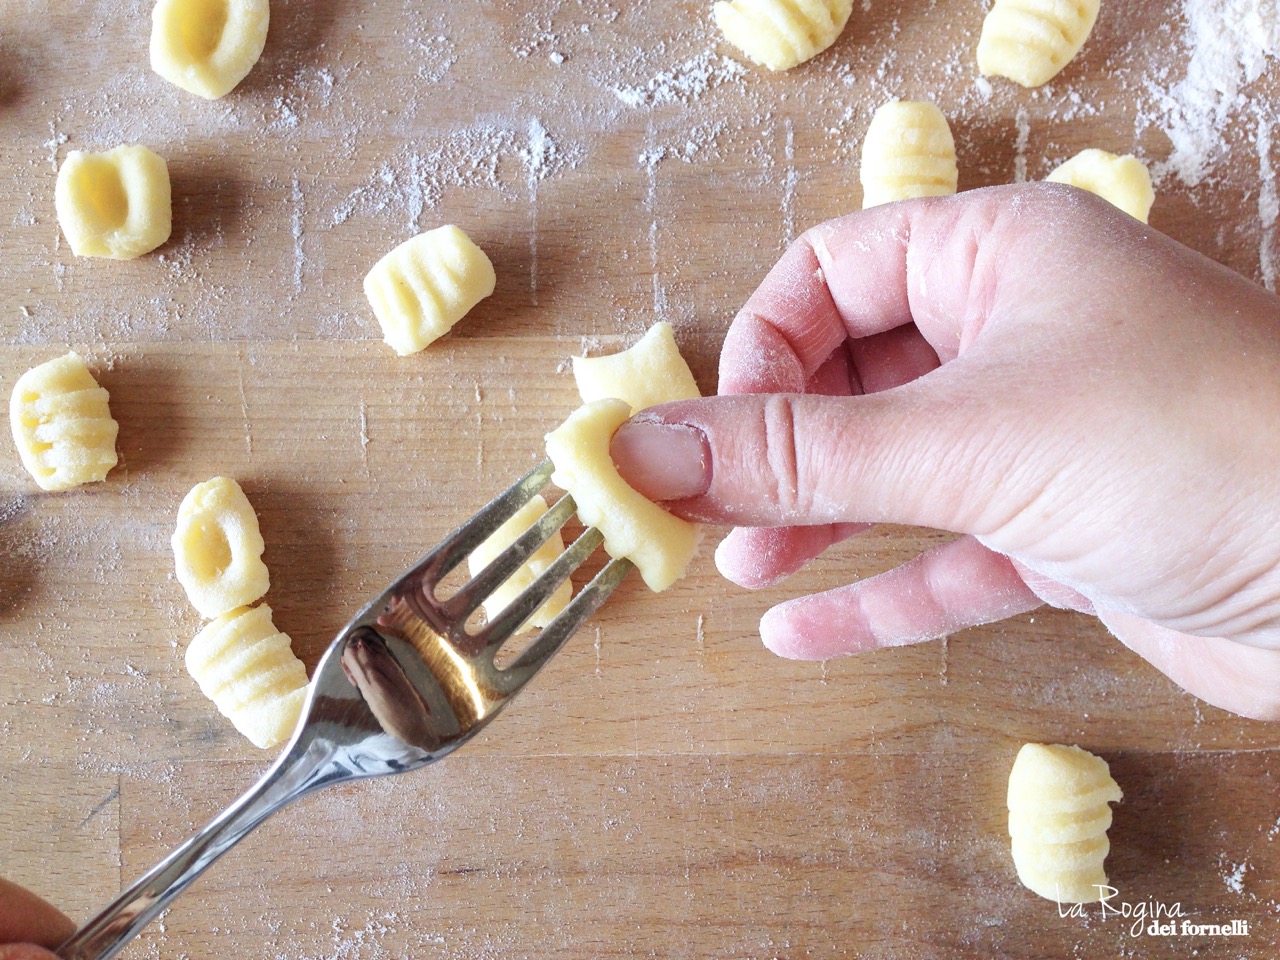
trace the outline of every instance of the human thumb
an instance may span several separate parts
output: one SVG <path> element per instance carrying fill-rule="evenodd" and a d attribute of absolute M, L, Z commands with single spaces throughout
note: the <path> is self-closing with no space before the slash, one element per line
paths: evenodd
<path fill-rule="evenodd" d="M 974 419 L 958 403 L 940 402 L 935 389 L 920 389 L 923 379 L 903 388 L 865 396 L 845 397 L 787 394 L 727 396 L 676 402 L 645 410 L 616 431 L 610 452 L 623 479 L 642 494 L 686 519 L 746 526 L 806 525 L 839 521 L 905 523 L 968 532 L 961 490 L 973 489 L 975 462 L 981 461 L 984 470 L 994 466 L 989 458 L 974 458 Z"/>

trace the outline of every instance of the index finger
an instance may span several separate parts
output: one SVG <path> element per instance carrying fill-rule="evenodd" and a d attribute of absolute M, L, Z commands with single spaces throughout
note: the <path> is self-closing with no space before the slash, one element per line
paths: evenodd
<path fill-rule="evenodd" d="M 0 944 L 11 943 L 30 943 L 53 949 L 65 941 L 76 929 L 76 925 L 64 914 L 34 894 L 11 882 L 0 878 Z"/>
<path fill-rule="evenodd" d="M 813 227 L 791 246 L 766 277 L 731 324 L 720 356 L 720 394 L 798 393 L 832 352 L 846 339 L 862 339 L 914 323 L 943 361 L 958 354 L 963 326 L 979 317 L 987 297 L 971 290 L 972 279 L 981 272 L 977 253 L 980 241 L 989 249 L 1002 232 L 991 229 L 1010 197 L 1008 188 L 993 188 L 950 197 L 928 198 L 878 206 Z"/>

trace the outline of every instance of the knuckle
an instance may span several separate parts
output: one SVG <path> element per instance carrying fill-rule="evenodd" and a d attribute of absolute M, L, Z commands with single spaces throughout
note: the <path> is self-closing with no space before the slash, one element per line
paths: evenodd
<path fill-rule="evenodd" d="M 805 510 L 804 494 L 800 487 L 799 463 L 794 402 L 787 395 L 775 395 L 767 399 L 763 408 L 764 426 L 765 459 L 768 466 L 768 478 L 772 485 L 771 495 L 785 517 L 800 515 Z"/>
<path fill-rule="evenodd" d="M 1049 181 L 1041 181 L 1021 185 L 1019 199 L 1024 211 L 1032 213 L 1037 220 L 1054 229 L 1060 229 L 1074 224 L 1117 220 L 1123 216 L 1110 202 L 1091 192 L 1069 184 Z"/>

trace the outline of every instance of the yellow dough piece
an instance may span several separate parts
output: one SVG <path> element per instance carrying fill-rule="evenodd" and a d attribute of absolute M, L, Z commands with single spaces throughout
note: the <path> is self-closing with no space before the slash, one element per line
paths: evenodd
<path fill-rule="evenodd" d="M 1059 166 L 1045 178 L 1050 181 L 1072 185 L 1096 194 L 1131 216 L 1146 224 L 1155 196 L 1149 172 L 1143 163 L 1132 155 L 1119 156 L 1099 149 L 1090 148 L 1083 151 Z"/>
<path fill-rule="evenodd" d="M 572 359 L 574 377 L 584 404 L 607 398 L 621 399 L 630 404 L 633 413 L 656 404 L 701 397 L 698 387 L 675 341 L 671 325 L 664 321 L 653 325 L 641 339 L 630 348 L 615 354 L 592 358 L 576 357 Z"/>
<path fill-rule="evenodd" d="M 61 491 L 89 482 L 102 481 L 117 463 L 115 445 L 119 426 L 110 414 L 108 392 L 99 386 L 80 356 L 73 352 L 30 369 L 14 385 L 10 403 L 10 421 L 14 439 L 24 466 L 42 490 Z"/>
<path fill-rule="evenodd" d="M 1047 82 L 1059 73 L 1084 45 L 1098 16 L 1100 0 L 995 0 L 984 21 L 977 50 L 978 67 L 983 75 L 1005 77 L 1025 87 L 1036 87 Z"/>
<path fill-rule="evenodd" d="M 1040 896 L 1063 903 L 1095 902 L 1101 898 L 1100 886 L 1108 885 L 1103 865 L 1110 848 L 1107 833 L 1113 818 L 1108 803 L 1122 800 L 1122 792 L 1111 776 L 1106 761 L 1076 746 L 1027 743 L 1021 748 L 1010 773 L 1007 799 L 1012 856 L 1021 883 Z"/>
<path fill-rule="evenodd" d="M 957 191 L 958 175 L 954 140 L 946 118 L 934 104 L 926 102 L 894 101 L 882 105 L 874 114 L 863 142 L 860 173 L 864 209 L 884 203 L 920 197 L 950 195 Z"/>
<path fill-rule="evenodd" d="M 850 17 L 853 0 L 720 0 L 713 8 L 715 21 L 725 38 L 754 62 L 775 71 L 786 70 L 810 59 L 830 47 L 837 39 Z"/>
<path fill-rule="evenodd" d="M 618 427 L 631 417 L 631 408 L 625 400 L 603 399 L 578 408 L 560 427 L 546 436 L 546 449 L 556 469 L 550 480 L 574 496 L 580 521 L 602 531 L 606 551 L 612 556 L 630 558 L 651 590 L 660 592 L 682 577 L 695 552 L 700 532 L 699 525 L 679 519 L 638 493 L 620 477 L 609 453 L 610 442 Z"/>
<path fill-rule="evenodd" d="M 520 568 L 485 600 L 483 605 L 488 620 L 492 621 L 514 600 L 554 563 L 564 550 L 562 535 L 558 531 L 540 546 Z M 470 575 L 475 576 L 512 544 L 548 511 L 548 505 L 543 497 L 536 495 L 471 554 L 468 559 Z M 544 604 L 519 629 L 545 626 L 566 607 L 572 598 L 572 585 L 567 579 Z"/>
<path fill-rule="evenodd" d="M 244 79 L 259 59 L 264 49 L 269 23 L 269 0 L 158 0 L 152 12 L 150 55 L 152 69 L 163 78 L 187 91 L 209 100 L 215 100 L 227 94 Z"/>
<path fill-rule="evenodd" d="M 180 505 L 176 530 L 172 536 L 177 576 L 193 605 L 206 618 L 218 617 L 230 610 L 253 603 L 269 590 L 269 573 L 261 558 L 265 547 L 253 507 L 236 481 L 225 477 L 215 477 L 192 488 Z"/>
<path fill-rule="evenodd" d="M 122 146 L 100 153 L 70 151 L 59 169 L 55 189 L 55 205 L 59 226 L 77 256 L 132 260 L 162 245 L 170 237 L 172 220 L 170 179 L 165 161 L 146 147 L 138 145 Z"/>
<path fill-rule="evenodd" d="M 274 626 L 271 607 L 264 603 L 255 608 L 241 607 L 225 613 L 206 625 L 193 639 L 186 652 L 186 667 L 202 691 L 244 736 L 260 748 L 271 747 L 289 738 L 297 726 L 308 683 L 305 667 L 292 651 L 290 638 Z"/>
<path fill-rule="evenodd" d="M 418 352 L 443 335 L 480 301 L 494 292 L 496 276 L 492 263 L 480 247 L 456 226 L 446 225 L 419 235 L 403 243 L 382 258 L 365 277 L 364 290 L 384 333 L 384 339 L 401 356 Z"/>

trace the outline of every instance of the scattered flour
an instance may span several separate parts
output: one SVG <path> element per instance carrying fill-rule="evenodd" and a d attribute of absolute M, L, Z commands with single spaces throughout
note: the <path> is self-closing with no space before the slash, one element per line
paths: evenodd
<path fill-rule="evenodd" d="M 1160 112 L 1160 125 L 1173 144 L 1169 158 L 1156 164 L 1153 173 L 1157 182 L 1171 175 L 1192 187 L 1204 180 L 1223 153 L 1222 131 L 1231 117 L 1239 112 L 1244 102 L 1243 89 L 1260 77 L 1269 60 L 1280 55 L 1280 0 L 1185 0 L 1187 69 L 1185 77 L 1168 89 L 1152 83 L 1151 88 Z"/>
<path fill-rule="evenodd" d="M 1022 183 L 1027 180 L 1027 152 L 1030 136 L 1030 121 L 1027 109 L 1019 105 L 1015 117 L 1015 125 L 1016 131 L 1013 182 Z"/>
<path fill-rule="evenodd" d="M 784 157 L 785 161 L 785 172 L 781 205 L 783 220 L 783 234 L 784 244 L 790 244 L 795 235 L 795 196 L 798 183 L 798 173 L 795 163 L 794 134 L 794 123 L 789 117 L 784 123 L 785 135 Z"/>
<path fill-rule="evenodd" d="M 505 164 L 513 160 L 526 167 L 526 183 L 535 184 L 579 163 L 583 152 L 577 148 L 563 150 L 537 118 L 531 118 L 523 135 L 518 129 L 492 122 L 478 124 L 444 134 L 433 141 L 418 147 L 408 146 L 380 163 L 368 182 L 352 190 L 333 209 L 329 226 L 340 226 L 357 213 L 368 216 L 391 214 L 404 218 L 404 228 L 417 232 L 423 228 L 423 213 L 436 206 L 449 188 L 482 187 L 512 197 L 512 178 L 503 174 Z"/>
<path fill-rule="evenodd" d="M 411 40 L 411 47 L 421 55 L 422 62 L 417 66 L 416 75 L 422 82 L 429 84 L 440 83 L 457 62 L 456 48 L 452 40 L 443 35 L 434 35 L 424 38 Z"/>
<path fill-rule="evenodd" d="M 1277 246 L 1277 220 L 1280 215 L 1280 197 L 1278 197 L 1275 170 L 1272 160 L 1272 135 L 1274 127 L 1270 120 L 1259 117 L 1256 135 L 1256 141 L 1259 163 L 1258 213 L 1260 233 L 1259 240 L 1259 263 L 1263 284 L 1269 290 L 1276 292 Z"/>
<path fill-rule="evenodd" d="M 299 180 L 296 176 L 291 179 L 290 197 L 291 211 L 291 229 L 293 240 L 293 297 L 299 296 L 303 290 L 303 281 L 306 264 L 306 257 L 304 249 L 304 238 L 305 200 Z"/>
<path fill-rule="evenodd" d="M 553 169 L 557 154 L 557 144 L 548 134 L 540 119 L 532 116 L 528 129 L 528 145 L 518 152 L 526 168 L 531 225 L 529 233 L 530 263 L 530 298 L 533 306 L 538 306 L 539 261 L 538 246 L 539 225 L 538 220 L 538 196 L 539 184 Z"/>
<path fill-rule="evenodd" d="M 1239 895 L 1244 892 L 1244 877 L 1249 868 L 1248 862 L 1245 861 L 1237 864 L 1231 864 L 1231 870 L 1222 875 L 1223 881 L 1228 890 Z"/>
<path fill-rule="evenodd" d="M 449 135 L 425 152 L 406 147 L 390 159 L 381 162 L 371 178 L 364 184 L 355 188 L 334 209 L 329 226 L 344 225 L 356 212 L 370 217 L 388 213 L 403 218 L 404 229 L 415 233 L 421 231 L 423 212 L 438 203 L 447 186 L 484 185 L 502 191 L 503 185 L 498 173 L 502 154 L 512 152 L 514 139 L 510 133 L 494 127 L 479 127 Z"/>
<path fill-rule="evenodd" d="M 746 73 L 746 67 L 731 58 L 708 51 L 698 54 L 675 67 L 657 74 L 642 86 L 611 86 L 611 90 L 622 103 L 630 107 L 652 106 L 676 103 L 690 104 L 709 90 Z"/>
<path fill-rule="evenodd" d="M 48 157 L 51 169 L 55 172 L 59 167 L 58 153 L 61 148 L 69 142 L 69 136 L 65 133 L 58 131 L 55 121 L 49 121 L 50 138 L 42 144 L 48 151 Z"/>

